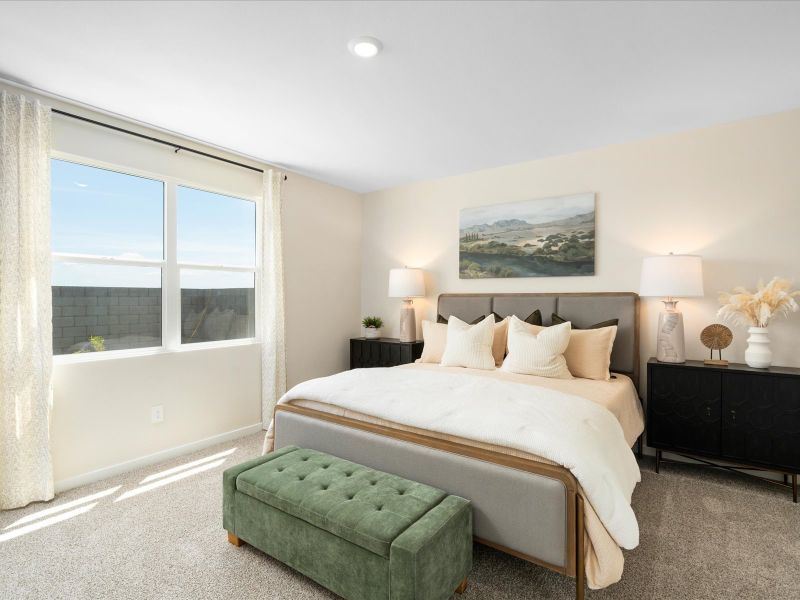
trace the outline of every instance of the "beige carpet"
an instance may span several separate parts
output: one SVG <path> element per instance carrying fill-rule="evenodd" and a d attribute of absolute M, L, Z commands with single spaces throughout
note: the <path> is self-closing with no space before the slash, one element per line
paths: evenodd
<path fill-rule="evenodd" d="M 215 598 L 314 599 L 335 597 L 319 586 L 248 546 L 236 548 L 228 544 L 221 526 L 221 470 L 259 454 L 260 434 L 65 493 L 52 502 L 0 513 L 0 598 L 7 600 L 20 598 L 187 599 Z M 587 592 L 589 599 L 795 599 L 800 598 L 800 505 L 794 505 L 788 493 L 764 484 L 708 470 L 669 466 L 655 476 L 648 461 L 643 467 L 643 481 L 633 496 L 642 534 L 640 547 L 626 554 L 626 570 L 622 582 L 604 590 Z M 474 570 L 464 599 L 566 599 L 574 597 L 574 581 L 481 546 L 476 546 Z"/>

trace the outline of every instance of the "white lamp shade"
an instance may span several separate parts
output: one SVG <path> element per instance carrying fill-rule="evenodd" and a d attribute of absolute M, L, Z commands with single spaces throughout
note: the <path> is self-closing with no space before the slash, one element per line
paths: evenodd
<path fill-rule="evenodd" d="M 388 293 L 389 297 L 405 298 L 418 297 L 423 297 L 425 294 L 423 271 L 421 269 L 403 268 L 390 269 L 389 280 L 389 289 Z"/>
<path fill-rule="evenodd" d="M 696 297 L 704 295 L 702 271 L 702 260 L 700 256 L 690 255 L 670 255 L 647 257 L 643 259 L 639 295 L 645 297 Z"/>

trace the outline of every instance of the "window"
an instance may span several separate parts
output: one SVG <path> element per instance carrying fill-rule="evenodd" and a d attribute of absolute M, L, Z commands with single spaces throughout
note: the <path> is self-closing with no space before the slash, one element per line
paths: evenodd
<path fill-rule="evenodd" d="M 162 298 L 164 219 L 164 182 L 54 159 L 51 164 L 53 267 L 52 272 L 53 322 L 53 354 L 71 354 L 162 346 Z"/>
<path fill-rule="evenodd" d="M 178 223 L 177 250 L 180 272 L 182 343 L 191 343 L 255 337 L 255 203 L 240 199 L 180 186 L 177 190 L 177 219 Z"/>
<path fill-rule="evenodd" d="M 167 178 L 135 175 L 59 159 L 52 159 L 52 242 L 53 350 L 55 355 L 92 353 L 147 348 L 177 349 L 180 345 L 254 338 L 256 305 L 256 205 L 253 201 L 183 186 Z"/>

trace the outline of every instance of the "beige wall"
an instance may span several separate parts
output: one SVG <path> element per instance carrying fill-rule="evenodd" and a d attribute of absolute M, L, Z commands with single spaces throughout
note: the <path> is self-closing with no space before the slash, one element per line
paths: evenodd
<path fill-rule="evenodd" d="M 162 451 L 242 435 L 261 429 L 261 371 L 260 344 L 235 347 L 175 352 L 159 355 L 56 365 L 54 378 L 53 447 L 55 477 L 61 488 L 91 480 L 93 471 L 103 476 L 126 468 L 124 464 L 158 460 Z M 348 338 L 359 333 L 361 199 L 357 194 L 293 174 L 284 185 L 285 208 L 284 225 L 287 373 L 289 386 L 310 378 L 331 374 L 348 368 Z M 150 422 L 150 407 L 159 404 L 164 405 L 165 421 L 155 425 Z"/>
<path fill-rule="evenodd" d="M 203 445 L 261 429 L 260 345 L 253 345 L 205 350 L 198 349 L 147 356 L 55 365 L 54 377 L 54 406 L 52 422 L 52 446 L 57 487 L 61 489 Z M 293 173 L 284 185 L 285 206 L 284 225 L 286 309 L 287 367 L 290 385 L 307 378 L 331 374 L 347 367 L 347 338 L 359 332 L 361 196 Z M 55 115 L 53 119 L 53 143 L 54 151 L 175 177 L 219 191 L 255 198 L 261 196 L 262 174 L 184 153 L 175 154 L 172 149 Z M 41 99 L 48 104 L 110 123 L 192 146 L 184 140 L 48 98 Z M 156 404 L 164 405 L 164 423 L 152 424 L 149 410 Z M 200 149 L 261 167 L 266 166 L 195 144 Z M 20 91 L 0 82 L 0 89 Z"/>
<path fill-rule="evenodd" d="M 427 270 L 427 298 L 417 302 L 418 319 L 434 317 L 437 294 L 444 292 L 591 291 L 638 291 L 641 258 L 650 254 L 691 253 L 703 255 L 706 298 L 680 301 L 679 307 L 684 311 L 688 358 L 705 358 L 705 351 L 698 339 L 701 328 L 716 321 L 717 293 L 737 285 L 754 286 L 758 279 L 781 275 L 800 285 L 800 110 L 690 132 L 493 169 L 371 193 L 365 196 L 362 287 L 362 312 L 383 316 L 392 334 L 398 332 L 399 301 L 387 298 L 388 269 L 406 264 Z M 458 278 L 458 217 L 460 208 L 590 191 L 597 193 L 595 277 L 462 280 Z M 770 327 L 775 364 L 800 366 L 800 313 L 776 322 Z M 642 306 L 642 355 L 644 360 L 655 351 L 654 336 L 660 301 L 646 298 Z M 730 360 L 743 361 L 746 333 L 742 327 L 734 327 L 734 344 L 725 354 Z"/>
<path fill-rule="evenodd" d="M 54 371 L 54 398 L 51 429 L 54 470 L 57 488 L 63 489 L 112 474 L 137 464 L 145 457 L 207 440 L 252 433 L 260 429 L 260 347 L 254 344 L 229 348 L 197 350 L 67 364 L 56 364 Z M 151 405 L 164 406 L 164 422 L 151 424 Z"/>
<path fill-rule="evenodd" d="M 377 314 L 385 318 L 388 334 L 397 334 L 400 301 L 387 298 L 388 269 L 405 264 L 427 269 L 428 297 L 417 302 L 418 319 L 434 317 L 437 293 L 480 291 L 570 291 L 637 290 L 642 256 L 673 251 L 704 255 L 706 298 L 681 301 L 686 323 L 688 356 L 695 359 L 705 356 L 697 338 L 700 328 L 715 320 L 716 292 L 778 274 L 800 281 L 800 259 L 796 237 L 800 216 L 800 110 L 717 127 L 473 173 L 360 195 L 294 174 L 286 181 L 284 225 L 288 384 L 345 369 L 348 361 L 347 338 L 358 333 L 361 314 Z M 54 379 L 53 448 L 57 481 L 77 481 L 177 449 L 252 430 L 260 420 L 260 347 L 254 345 L 56 366 Z M 597 193 L 597 273 L 594 277 L 492 280 L 459 280 L 457 248 L 459 208 L 585 191 Z M 210 186 L 252 196 L 260 194 L 260 175 L 169 150 L 155 151 L 153 145 L 55 117 L 54 144 L 59 151 L 103 156 L 106 161 L 133 164 L 143 170 L 171 173 L 195 181 L 200 177 Z M 800 314 L 776 323 L 771 328 L 776 364 L 799 366 Z M 653 353 L 658 300 L 643 300 L 642 358 Z M 734 328 L 735 340 L 726 357 L 742 361 L 746 335 L 742 328 Z M 164 404 L 165 423 L 150 424 L 150 406 Z M 96 117 L 92 112 L 45 98 L 45 102 Z M 100 120 L 114 123 L 112 116 L 99 115 Z"/>
<path fill-rule="evenodd" d="M 349 364 L 349 338 L 360 334 L 360 297 L 362 204 L 360 195 L 306 178 L 293 175 L 285 186 L 284 240 L 287 338 L 287 376 L 289 386 L 311 378 L 347 369 Z"/>

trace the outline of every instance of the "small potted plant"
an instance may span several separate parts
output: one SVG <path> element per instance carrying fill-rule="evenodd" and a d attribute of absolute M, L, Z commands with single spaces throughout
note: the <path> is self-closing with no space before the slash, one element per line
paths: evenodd
<path fill-rule="evenodd" d="M 362 324 L 365 330 L 365 338 L 377 338 L 381 336 L 381 329 L 383 322 L 380 317 L 372 316 L 363 317 Z"/>

